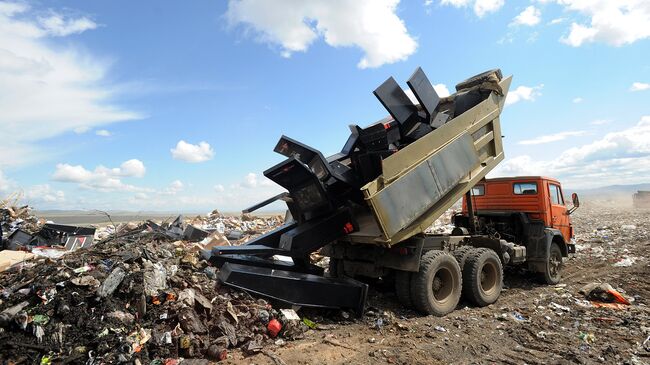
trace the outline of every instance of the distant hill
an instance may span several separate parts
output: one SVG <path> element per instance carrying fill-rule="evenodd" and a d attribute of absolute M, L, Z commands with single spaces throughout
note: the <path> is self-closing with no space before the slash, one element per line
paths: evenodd
<path fill-rule="evenodd" d="M 618 185 L 612 185 L 589 189 L 568 190 L 571 191 L 575 191 L 580 197 L 581 203 L 588 204 L 625 207 L 626 208 L 632 207 L 633 194 L 640 190 L 646 191 L 650 191 L 650 183 L 644 184 Z"/>
<path fill-rule="evenodd" d="M 598 195 L 602 196 L 611 195 L 628 195 L 630 196 L 640 190 L 650 191 L 650 183 L 643 184 L 621 185 L 613 185 L 589 189 L 578 189 L 574 191 L 581 195 L 588 196 Z"/>

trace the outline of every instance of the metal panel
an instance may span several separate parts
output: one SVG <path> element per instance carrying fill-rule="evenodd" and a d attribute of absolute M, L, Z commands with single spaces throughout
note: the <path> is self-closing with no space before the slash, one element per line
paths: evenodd
<path fill-rule="evenodd" d="M 408 80 L 407 84 L 414 94 L 416 98 L 427 114 L 430 117 L 435 114 L 435 109 L 438 104 L 440 99 L 434 88 L 423 71 L 421 67 L 418 67 Z"/>
<path fill-rule="evenodd" d="M 373 92 L 374 94 L 395 120 L 401 124 L 406 123 L 411 118 L 413 114 L 417 113 L 417 107 L 412 103 L 407 95 L 395 80 L 391 76 Z"/>
<path fill-rule="evenodd" d="M 382 224 L 382 229 L 387 237 L 391 237 L 398 232 L 408 226 L 420 217 L 448 192 L 450 191 L 479 164 L 471 136 L 464 132 L 461 136 L 404 175 L 387 186 L 371 199 L 371 203 Z"/>

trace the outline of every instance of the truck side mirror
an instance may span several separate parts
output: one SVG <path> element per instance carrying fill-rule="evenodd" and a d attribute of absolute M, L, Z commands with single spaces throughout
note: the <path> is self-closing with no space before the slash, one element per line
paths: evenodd
<path fill-rule="evenodd" d="M 573 207 L 568 210 L 567 213 L 568 214 L 572 214 L 580 205 L 579 198 L 577 194 L 578 193 L 572 193 L 572 197 Z"/>

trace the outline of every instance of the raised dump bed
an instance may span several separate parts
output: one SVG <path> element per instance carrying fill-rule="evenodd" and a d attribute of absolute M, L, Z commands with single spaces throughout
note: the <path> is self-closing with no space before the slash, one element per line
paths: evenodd
<path fill-rule="evenodd" d="M 504 157 L 499 116 L 505 100 L 505 95 L 493 92 L 484 101 L 392 155 L 382 161 L 383 174 L 361 188 L 372 215 L 379 229 L 379 236 L 376 228 L 362 226 L 360 230 L 348 236 L 352 242 L 392 245 L 424 231 L 501 161 Z M 500 90 L 509 90 L 511 76 L 498 83 Z"/>
<path fill-rule="evenodd" d="M 310 254 L 327 246 L 330 253 L 332 245 L 359 244 L 381 250 L 365 258 L 377 266 L 376 256 L 383 256 L 383 250 L 401 243 L 413 244 L 412 237 L 420 237 L 428 226 L 468 191 L 503 159 L 499 118 L 512 77 L 502 78 L 500 70 L 492 70 L 475 76 L 457 85 L 457 92 L 446 98 L 440 98 L 422 70 L 418 67 L 407 83 L 417 102 L 413 102 L 394 79 L 390 78 L 375 90 L 374 94 L 391 115 L 367 127 L 350 126 L 351 133 L 341 152 L 326 158 L 315 149 L 283 135 L 274 150 L 288 159 L 265 171 L 264 175 L 285 188 L 286 192 L 246 210 L 252 211 L 279 199 L 286 202 L 292 217 L 285 225 L 241 246 L 233 247 L 218 247 L 203 254 L 221 269 L 219 279 L 226 284 L 292 304 L 319 307 L 353 307 L 361 314 L 368 285 L 346 277 L 334 278 L 337 268 L 330 268 L 330 275 L 325 277 L 323 269 L 310 264 Z M 419 255 L 416 262 L 406 263 L 417 270 Z M 276 259 L 280 256 L 291 257 L 290 261 Z M 420 253 L 426 245 L 415 245 Z"/>

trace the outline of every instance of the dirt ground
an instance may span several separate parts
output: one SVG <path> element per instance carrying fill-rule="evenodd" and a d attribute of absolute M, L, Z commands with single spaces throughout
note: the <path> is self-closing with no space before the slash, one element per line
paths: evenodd
<path fill-rule="evenodd" d="M 515 270 L 506 271 L 505 289 L 497 303 L 480 309 L 462 301 L 455 312 L 443 318 L 422 315 L 401 308 L 392 292 L 378 288 L 371 289 L 368 308 L 363 319 L 344 318 L 342 313 L 325 314 L 321 312 L 303 315 L 324 326 L 325 330 L 309 330 L 303 339 L 273 346 L 264 354 L 246 357 L 239 352 L 230 353 L 228 362 L 234 364 L 452 364 L 650 364 L 650 279 L 650 211 L 635 211 L 605 207 L 581 207 L 573 216 L 578 253 L 565 261 L 562 283 L 556 286 L 541 285 L 531 274 Z M 594 282 L 607 282 L 633 301 L 626 309 L 592 308 L 579 291 L 585 285 Z"/>

